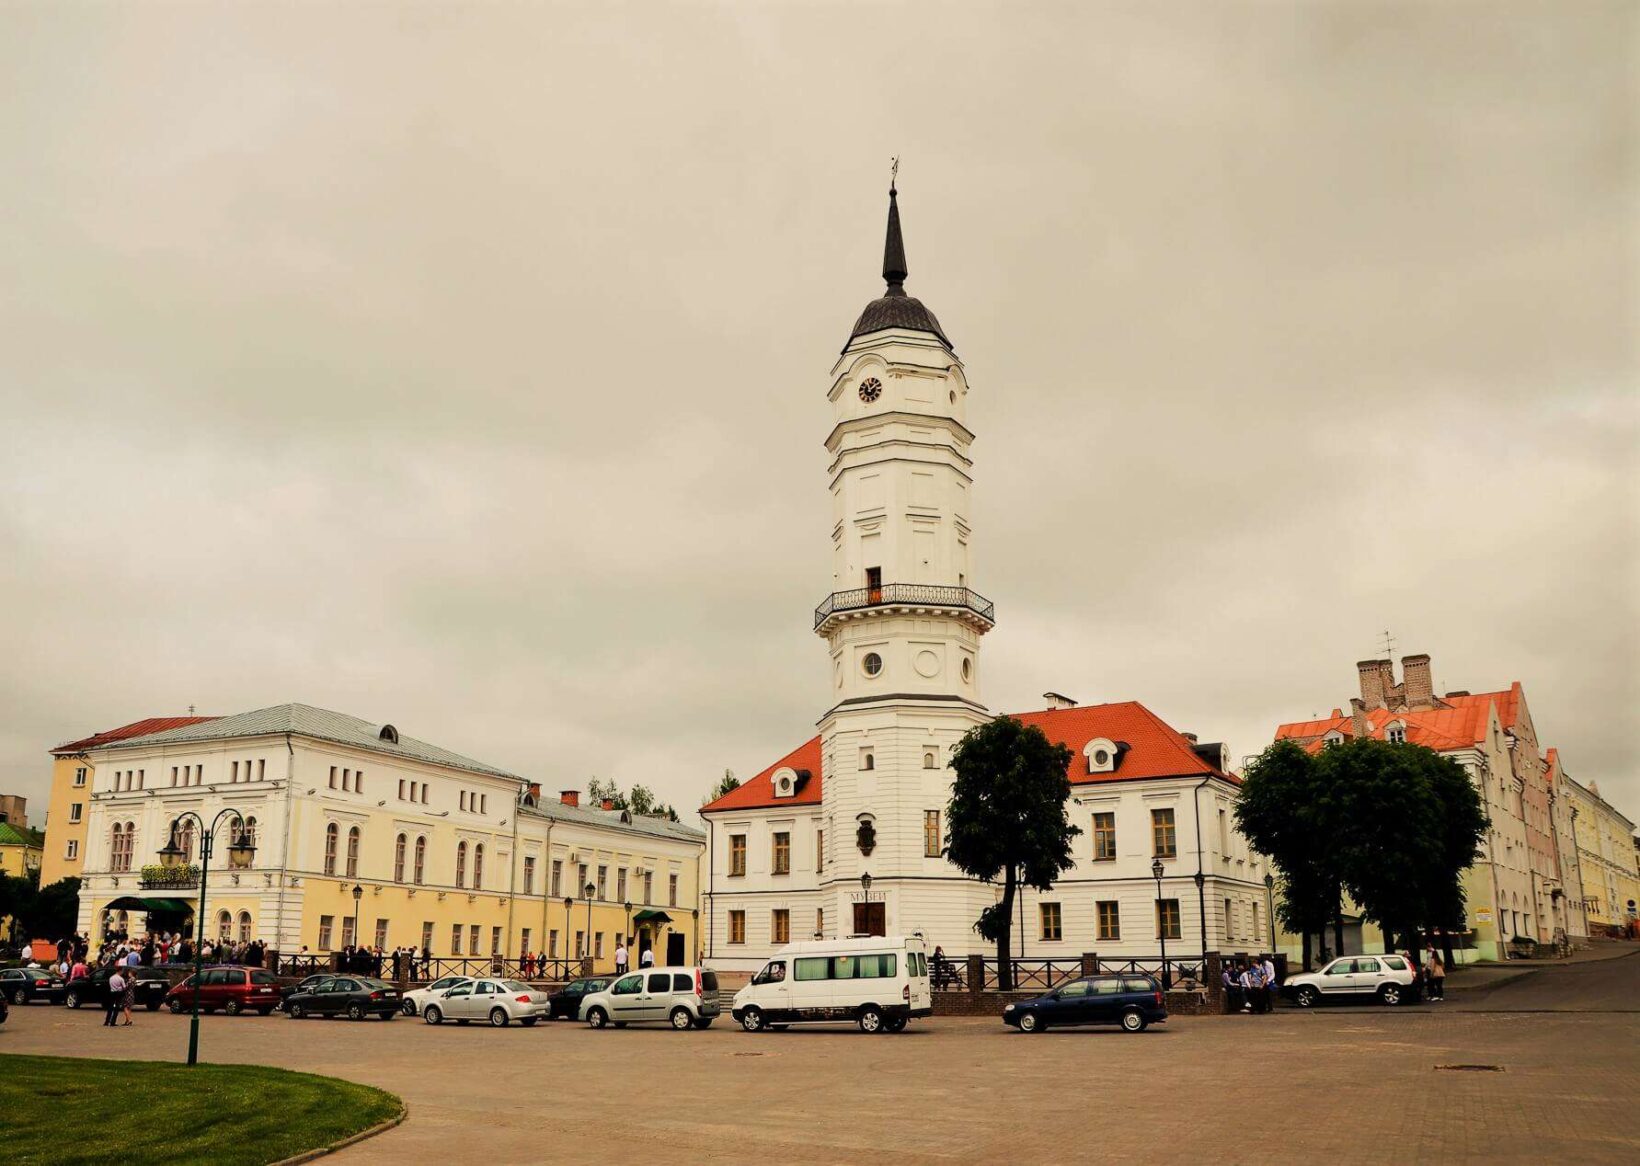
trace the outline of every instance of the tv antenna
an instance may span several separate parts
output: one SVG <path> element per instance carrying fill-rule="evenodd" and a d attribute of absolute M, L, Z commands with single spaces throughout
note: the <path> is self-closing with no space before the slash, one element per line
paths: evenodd
<path fill-rule="evenodd" d="M 1386 630 L 1381 633 L 1383 642 L 1383 652 L 1386 657 L 1392 658 L 1394 653 L 1394 646 L 1395 642 L 1389 630 Z"/>

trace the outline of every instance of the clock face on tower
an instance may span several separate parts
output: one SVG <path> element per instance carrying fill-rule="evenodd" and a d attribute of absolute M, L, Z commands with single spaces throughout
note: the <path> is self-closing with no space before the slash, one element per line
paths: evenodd
<path fill-rule="evenodd" d="M 869 404 L 876 401 L 881 394 L 882 388 L 880 381 L 874 377 L 868 377 L 859 385 L 859 395 L 861 400 Z"/>

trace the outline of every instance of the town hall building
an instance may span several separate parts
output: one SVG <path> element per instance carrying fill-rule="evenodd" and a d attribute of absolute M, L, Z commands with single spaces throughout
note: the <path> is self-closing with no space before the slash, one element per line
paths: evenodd
<path fill-rule="evenodd" d="M 861 934 L 920 934 L 950 957 L 986 950 L 972 926 L 1001 890 L 967 876 L 943 857 L 953 748 L 966 732 L 992 718 L 980 697 L 980 641 L 997 624 L 995 606 L 974 588 L 972 432 L 966 423 L 970 385 L 952 344 L 932 311 L 904 291 L 907 269 L 896 192 L 891 185 L 883 275 L 886 291 L 864 308 L 829 376 L 832 427 L 826 439 L 832 569 L 829 592 L 814 611 L 814 630 L 827 644 L 832 694 L 817 735 L 701 811 L 708 827 L 704 932 L 707 958 L 718 968 L 755 968 L 774 949 L 793 940 Z M 1017 957 L 1155 956 L 1164 942 L 1171 958 L 1268 948 L 1271 942 L 1265 866 L 1234 830 L 1232 812 L 1238 786 L 1221 745 L 1200 744 L 1134 701 L 1085 707 L 1050 692 L 1047 708 L 1016 715 L 1072 749 L 1070 820 L 1080 828 L 1075 865 L 1049 892 L 1023 891 L 1014 949 Z"/>

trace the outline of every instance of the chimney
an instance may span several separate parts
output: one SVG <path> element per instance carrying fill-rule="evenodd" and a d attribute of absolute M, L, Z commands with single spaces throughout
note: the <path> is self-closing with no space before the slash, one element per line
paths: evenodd
<path fill-rule="evenodd" d="M 613 811 L 615 807 L 612 799 L 608 798 L 601 799 L 601 809 L 605 811 Z"/>
<path fill-rule="evenodd" d="M 1074 699 L 1057 692 L 1050 691 L 1043 694 L 1048 709 L 1068 709 L 1076 707 L 1077 703 Z"/>
<path fill-rule="evenodd" d="M 1393 681 L 1392 663 L 1386 660 L 1364 660 L 1357 663 L 1359 676 L 1360 692 L 1360 701 L 1366 709 L 1386 708 L 1390 687 Z M 1387 670 L 1390 674 L 1388 680 L 1384 677 Z"/>
<path fill-rule="evenodd" d="M 1351 698 L 1351 721 L 1350 736 L 1357 738 L 1364 738 L 1368 736 L 1370 731 L 1368 722 L 1365 716 L 1366 704 L 1362 698 Z"/>
<path fill-rule="evenodd" d="M 1433 689 L 1431 677 L 1431 657 L 1427 654 L 1404 656 L 1402 660 L 1404 699 L 1408 708 L 1425 708 L 1433 705 Z"/>
<path fill-rule="evenodd" d="M 1182 732 L 1179 734 L 1191 744 L 1195 745 L 1199 743 L 1199 738 L 1197 734 L 1192 732 Z"/>
<path fill-rule="evenodd" d="M 531 782 L 527 784 L 527 790 L 529 798 L 535 803 L 539 803 L 541 792 L 541 785 L 537 782 Z"/>
<path fill-rule="evenodd" d="M 1448 692 L 1444 695 L 1448 698 L 1458 698 L 1471 696 L 1471 692 L 1467 690 L 1453 690 Z"/>
<path fill-rule="evenodd" d="M 562 805 L 573 807 L 579 807 L 579 790 L 573 789 L 560 791 L 560 801 Z"/>

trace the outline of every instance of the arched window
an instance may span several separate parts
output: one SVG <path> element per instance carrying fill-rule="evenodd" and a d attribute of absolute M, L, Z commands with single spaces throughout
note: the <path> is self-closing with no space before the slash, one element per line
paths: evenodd
<path fill-rule="evenodd" d="M 248 843 L 253 847 L 257 845 L 257 820 L 254 816 L 244 819 L 244 827 L 242 833 L 244 841 Z"/>
<path fill-rule="evenodd" d="M 414 852 L 413 883 L 420 885 L 424 880 L 424 869 L 426 846 L 426 840 L 424 836 L 418 836 L 415 845 Z"/>
<path fill-rule="evenodd" d="M 346 877 L 352 878 L 357 877 L 361 833 L 359 827 L 350 828 L 347 839 L 346 864 Z"/>
<path fill-rule="evenodd" d="M 466 870 L 468 847 L 466 842 L 462 841 L 458 844 L 456 859 L 455 886 L 460 888 L 465 886 Z"/>
<path fill-rule="evenodd" d="M 863 757 L 862 769 L 866 771 L 873 771 L 875 767 L 874 764 L 874 753 L 866 752 Z"/>
<path fill-rule="evenodd" d="M 241 911 L 238 918 L 238 940 L 242 943 L 250 943 L 252 935 L 252 917 L 248 911 Z"/>
<path fill-rule="evenodd" d="M 117 822 L 113 824 L 111 839 L 111 856 L 110 869 L 115 872 L 122 872 L 130 870 L 131 843 L 132 839 L 124 824 Z"/>
<path fill-rule="evenodd" d="M 323 873 L 328 876 L 335 876 L 339 829 L 336 823 L 331 823 L 326 827 L 323 869 Z"/>
<path fill-rule="evenodd" d="M 484 849 L 482 844 L 475 844 L 474 851 L 473 888 L 476 890 L 482 888 L 483 865 Z"/>
<path fill-rule="evenodd" d="M 232 939 L 232 917 L 229 911 L 224 910 L 219 912 L 217 921 L 218 927 L 218 938 L 225 941 Z"/>
<path fill-rule="evenodd" d="M 393 878 L 396 883 L 404 883 L 404 878 L 407 843 L 407 836 L 401 832 L 396 838 L 394 859 Z"/>
<path fill-rule="evenodd" d="M 932 770 L 937 768 L 936 755 L 934 751 L 925 751 L 923 758 L 923 768 L 926 770 Z"/>

